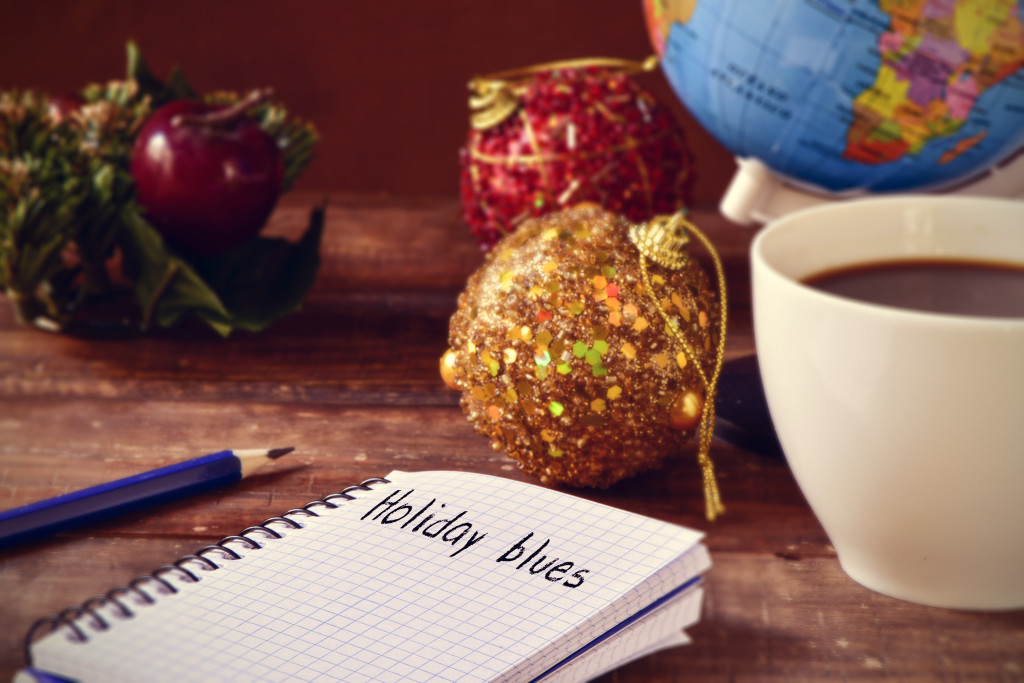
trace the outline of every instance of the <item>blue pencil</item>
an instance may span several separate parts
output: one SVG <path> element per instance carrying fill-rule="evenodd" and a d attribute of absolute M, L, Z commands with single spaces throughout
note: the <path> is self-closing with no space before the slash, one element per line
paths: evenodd
<path fill-rule="evenodd" d="M 0 549 L 22 542 L 43 538 L 49 535 L 177 499 L 236 483 L 270 461 L 291 452 L 292 447 L 267 450 L 226 450 L 31 504 L 0 513 Z"/>

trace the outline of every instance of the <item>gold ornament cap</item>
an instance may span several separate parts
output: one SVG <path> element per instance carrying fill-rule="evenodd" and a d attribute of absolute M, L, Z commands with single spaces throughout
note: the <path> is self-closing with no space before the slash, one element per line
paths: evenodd
<path fill-rule="evenodd" d="M 476 130 L 485 130 L 497 126 L 511 116 L 519 107 L 529 81 L 538 74 L 552 71 L 593 67 L 603 69 L 610 73 L 629 74 L 654 71 L 658 65 L 658 57 L 653 55 L 640 62 L 621 59 L 597 57 L 552 62 L 499 72 L 472 79 L 468 85 L 471 94 L 469 101 L 471 127 Z"/>
<path fill-rule="evenodd" d="M 504 81 L 479 78 L 473 80 L 469 86 L 472 94 L 469 100 L 471 126 L 477 130 L 485 130 L 499 124 L 514 113 L 520 103 L 520 95 L 512 85 Z"/>
<path fill-rule="evenodd" d="M 684 267 L 687 261 L 687 247 L 689 243 L 689 232 L 694 226 L 685 219 L 681 212 L 670 216 L 660 214 L 646 223 L 635 224 L 631 227 L 629 235 L 631 240 L 643 256 L 655 263 L 671 270 L 678 270 Z"/>

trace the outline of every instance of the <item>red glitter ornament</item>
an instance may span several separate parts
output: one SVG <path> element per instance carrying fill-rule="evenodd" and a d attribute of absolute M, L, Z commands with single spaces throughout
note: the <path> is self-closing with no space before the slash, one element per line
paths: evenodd
<path fill-rule="evenodd" d="M 470 84 L 471 129 L 460 153 L 463 216 L 485 252 L 527 219 L 582 203 L 594 203 L 634 221 L 649 220 L 653 215 L 674 213 L 689 204 L 693 181 L 693 161 L 683 131 L 670 112 L 632 78 L 631 74 L 655 69 L 657 62 L 653 57 L 644 63 L 591 59 L 541 65 L 474 79 Z"/>

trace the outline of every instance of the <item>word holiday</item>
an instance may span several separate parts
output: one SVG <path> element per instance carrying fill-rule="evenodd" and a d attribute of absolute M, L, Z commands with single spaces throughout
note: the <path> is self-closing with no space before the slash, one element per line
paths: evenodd
<path fill-rule="evenodd" d="M 468 535 L 469 537 L 464 544 L 448 557 L 454 557 L 482 540 L 487 535 L 472 530 L 472 524 L 468 522 L 453 524 L 465 515 L 466 510 L 450 518 L 434 519 L 434 512 L 424 515 L 436 503 L 436 499 L 432 499 L 414 512 L 413 505 L 402 503 L 415 489 L 411 489 L 403 493 L 397 490 L 391 493 L 362 516 L 364 520 L 373 515 L 372 520 L 379 520 L 383 526 L 402 522 L 400 529 L 405 529 L 417 522 L 409 531 L 419 533 L 428 538 L 439 538 L 455 547 Z M 446 506 L 443 502 L 437 510 L 438 514 Z"/>

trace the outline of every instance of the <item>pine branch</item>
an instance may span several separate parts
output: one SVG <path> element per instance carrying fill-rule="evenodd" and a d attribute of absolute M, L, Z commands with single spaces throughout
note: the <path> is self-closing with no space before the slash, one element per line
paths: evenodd
<path fill-rule="evenodd" d="M 85 103 L 75 111 L 54 116 L 47 97 L 33 92 L 0 92 L 0 293 L 7 295 L 19 321 L 57 330 L 68 330 L 91 299 L 132 288 L 140 308 L 134 315 L 134 324 L 145 329 L 148 325 L 171 326 L 186 314 L 199 316 L 222 336 L 237 328 L 260 330 L 277 317 L 297 308 L 312 283 L 317 264 L 323 214 L 315 212 L 305 236 L 297 245 L 261 238 L 200 265 L 202 269 L 170 251 L 139 209 L 129 168 L 134 141 L 143 123 L 157 105 L 176 99 L 198 97 L 179 70 L 174 70 L 166 84 L 152 74 L 134 43 L 128 43 L 128 79 L 86 86 L 81 93 Z M 284 157 L 286 190 L 310 162 L 318 135 L 313 125 L 291 118 L 280 103 L 255 104 L 249 112 L 280 145 Z M 252 295 L 247 269 L 260 274 L 261 281 L 273 283 L 274 291 Z M 223 93 L 209 97 L 214 101 L 236 101 L 238 96 Z M 221 302 L 229 299 L 231 311 Z"/>

